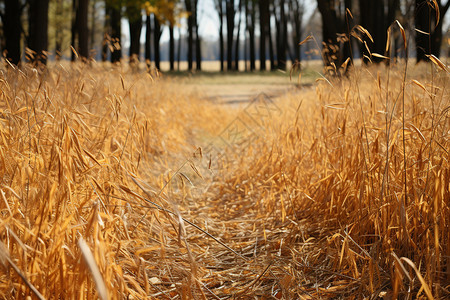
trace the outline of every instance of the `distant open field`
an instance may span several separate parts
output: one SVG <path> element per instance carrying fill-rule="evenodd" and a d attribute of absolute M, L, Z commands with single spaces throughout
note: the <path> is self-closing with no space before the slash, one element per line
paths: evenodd
<path fill-rule="evenodd" d="M 230 72 L 220 73 L 220 62 L 203 62 L 202 67 L 204 71 L 191 73 L 186 71 L 176 72 L 164 72 L 164 77 L 180 85 L 182 90 L 195 93 L 200 97 L 204 97 L 216 102 L 228 104 L 245 104 L 253 99 L 262 92 L 271 97 L 276 97 L 290 92 L 294 93 L 304 88 L 312 86 L 316 79 L 321 77 L 323 67 L 321 61 L 306 61 L 301 64 L 301 70 L 297 70 L 291 72 L 288 65 L 288 71 L 240 72 Z M 168 66 L 163 63 L 161 67 L 164 70 L 168 69 Z M 188 66 L 181 65 L 183 71 Z"/>
<path fill-rule="evenodd" d="M 7 299 L 99 299 L 448 299 L 450 295 L 450 110 L 449 72 L 445 64 L 409 65 L 405 72 L 405 65 L 356 66 L 346 77 L 325 79 L 320 74 L 321 64 L 305 64 L 299 83 L 297 74 L 290 79 L 289 73 L 219 74 L 217 70 L 203 73 L 164 73 L 159 77 L 140 71 L 132 71 L 125 65 L 67 63 L 40 70 L 24 65 L 20 70 L 2 66 L 0 70 L 0 215 L 0 294 Z"/>
<path fill-rule="evenodd" d="M 208 72 L 220 72 L 220 61 L 202 61 L 202 70 Z M 323 64 L 321 60 L 305 60 L 301 62 L 303 68 L 320 70 Z M 164 60 L 161 64 L 161 69 L 163 72 L 169 70 L 169 62 Z M 188 66 L 187 61 L 181 61 L 180 63 L 179 70 L 187 70 Z M 245 63 L 242 59 L 239 63 L 239 71 L 245 71 Z M 256 70 L 260 70 L 260 63 L 258 59 L 255 63 Z M 291 69 L 292 65 L 289 60 L 287 63 L 287 70 Z M 268 70 L 270 66 L 270 62 L 268 59 L 266 62 L 266 67 Z M 178 71 L 178 65 L 175 61 L 175 67 Z M 249 71 L 250 66 L 248 61 L 247 66 Z M 194 69 L 196 65 L 194 61 Z M 226 60 L 225 62 L 225 68 L 226 66 Z"/>

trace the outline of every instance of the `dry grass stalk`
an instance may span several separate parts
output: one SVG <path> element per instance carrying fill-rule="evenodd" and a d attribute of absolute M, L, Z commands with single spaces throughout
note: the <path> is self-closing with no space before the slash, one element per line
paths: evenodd
<path fill-rule="evenodd" d="M 348 79 L 330 80 L 300 94 L 288 95 L 276 102 L 280 112 L 269 119 L 252 123 L 248 116 L 238 115 L 258 137 L 248 143 L 228 148 L 216 136 L 240 110 L 218 106 L 193 95 L 185 95 L 177 82 L 155 78 L 115 67 L 76 64 L 71 66 L 55 66 L 42 72 L 29 68 L 0 70 L 0 187 L 1 239 L 12 261 L 37 291 L 48 297 L 93 299 L 107 293 L 110 298 L 158 298 L 167 299 L 251 297 L 286 299 L 317 299 L 382 296 L 444 298 L 449 296 L 450 237 L 449 106 L 448 73 L 436 69 L 432 81 L 411 71 L 407 79 L 403 79 L 400 66 L 390 65 L 388 81 L 385 67 L 363 69 L 350 75 Z M 6 297 L 19 299 L 32 295 L 31 285 L 24 284 L 16 271 L 0 275 L 0 290 Z M 87 243 L 106 290 L 99 288 L 100 278 L 94 281 L 81 262 L 83 253 L 77 244 L 81 237 Z M 221 150 L 222 158 L 204 151 L 210 143 Z M 405 109 L 401 109 L 397 99 L 404 96 Z M 198 145 L 203 147 L 203 158 L 199 156 Z"/>

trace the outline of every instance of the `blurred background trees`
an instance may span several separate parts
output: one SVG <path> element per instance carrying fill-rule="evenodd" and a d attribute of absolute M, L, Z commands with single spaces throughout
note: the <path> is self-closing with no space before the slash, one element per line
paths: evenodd
<path fill-rule="evenodd" d="M 87 59 L 89 56 L 89 51 L 88 44 L 89 40 L 88 19 L 88 12 L 89 0 L 73 0 L 73 9 L 75 17 L 73 18 L 72 25 L 72 45 L 82 59 Z M 72 55 L 72 61 L 75 60 L 74 53 Z M 58 1 L 61 2 L 61 0 Z"/>
<path fill-rule="evenodd" d="M 28 58 L 31 62 L 35 63 L 39 62 L 45 64 L 46 64 L 47 60 L 48 40 L 48 16 L 49 0 L 28 0 L 28 27 L 27 46 L 29 50 L 28 53 Z M 12 32 L 15 32 L 14 28 Z"/>
<path fill-rule="evenodd" d="M 2 40 L 2 47 L 6 50 L 4 54 L 6 58 L 14 64 L 18 64 L 20 60 L 20 48 L 21 36 L 20 32 L 22 32 L 21 19 L 21 13 L 23 9 L 20 1 L 7 1 L 4 5 L 3 9 L 2 18 L 2 26 L 4 37 Z"/>
<path fill-rule="evenodd" d="M 441 49 L 443 38 L 443 20 L 450 6 L 450 0 L 447 0 L 446 4 L 444 5 L 441 0 L 434 1 L 416 0 L 415 3 L 415 15 L 416 39 L 415 39 L 417 51 L 417 61 L 422 61 L 428 59 L 426 55 L 433 54 L 437 57 L 439 57 L 441 53 Z"/>
<path fill-rule="evenodd" d="M 91 58 L 118 63 L 126 56 L 132 65 L 145 60 L 149 68 L 154 67 L 160 69 L 160 60 L 168 60 L 170 70 L 175 70 L 175 62 L 186 61 L 188 70 L 202 70 L 202 59 L 219 60 L 221 71 L 254 70 L 286 70 L 289 62 L 293 64 L 305 58 L 322 58 L 326 66 L 336 69 L 355 58 L 362 58 L 365 63 L 382 61 L 375 53 L 396 58 L 403 56 L 399 33 L 395 31 L 388 42 L 386 30 L 395 20 L 399 20 L 412 39 L 408 41 L 411 53 L 416 55 L 417 61 L 428 60 L 428 54 L 440 55 L 443 46 L 448 46 L 443 26 L 445 17 L 450 5 L 450 0 L 318 0 L 314 2 L 302 0 L 72 0 L 0 0 L 0 49 L 3 56 L 14 65 L 26 60 L 33 63 L 46 63 L 48 59 L 80 59 L 86 61 Z M 314 35 L 321 50 L 313 45 L 304 45 L 303 51 L 299 43 L 310 34 Z M 383 53 L 387 42 L 394 45 L 392 54 Z M 202 37 L 202 32 L 213 32 L 214 39 Z M 368 31 L 371 35 L 354 28 L 359 24 Z"/>

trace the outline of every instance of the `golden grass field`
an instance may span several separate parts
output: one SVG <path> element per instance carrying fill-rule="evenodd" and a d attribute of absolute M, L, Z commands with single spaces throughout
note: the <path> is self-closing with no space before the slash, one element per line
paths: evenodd
<path fill-rule="evenodd" d="M 222 105 L 190 90 L 178 78 L 156 77 L 123 68 L 95 64 L 54 65 L 43 71 L 24 66 L 19 70 L 3 66 L 0 71 L 0 256 L 1 260 L 0 293 L 4 299 L 204 299 L 448 299 L 450 295 L 450 110 L 449 73 L 433 64 L 420 66 L 409 65 L 406 78 L 403 65 L 356 67 L 347 78 L 320 80 L 310 87 L 272 99 L 262 97 L 242 105 Z"/>

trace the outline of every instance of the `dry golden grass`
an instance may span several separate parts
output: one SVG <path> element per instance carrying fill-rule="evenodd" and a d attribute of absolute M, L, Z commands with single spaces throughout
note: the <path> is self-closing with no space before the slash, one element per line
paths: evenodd
<path fill-rule="evenodd" d="M 116 67 L 77 65 L 55 66 L 41 72 L 25 66 L 22 70 L 2 69 L 0 75 L 0 214 L 1 259 L 0 290 L 5 298 L 21 299 L 26 297 L 104 299 L 173 299 L 274 298 L 279 299 L 386 298 L 445 298 L 450 296 L 450 175 L 449 166 L 450 106 L 447 73 L 429 65 L 424 69 L 432 74 L 402 78 L 402 66 L 358 68 L 345 79 L 319 83 L 314 87 L 276 100 L 273 115 L 252 119 L 245 113 L 257 107 L 255 102 L 246 108 L 219 106 L 187 92 L 176 82 Z M 244 143 L 225 147 L 223 130 L 237 120 L 246 126 L 239 136 Z M 222 157 L 208 150 L 212 144 Z"/>

